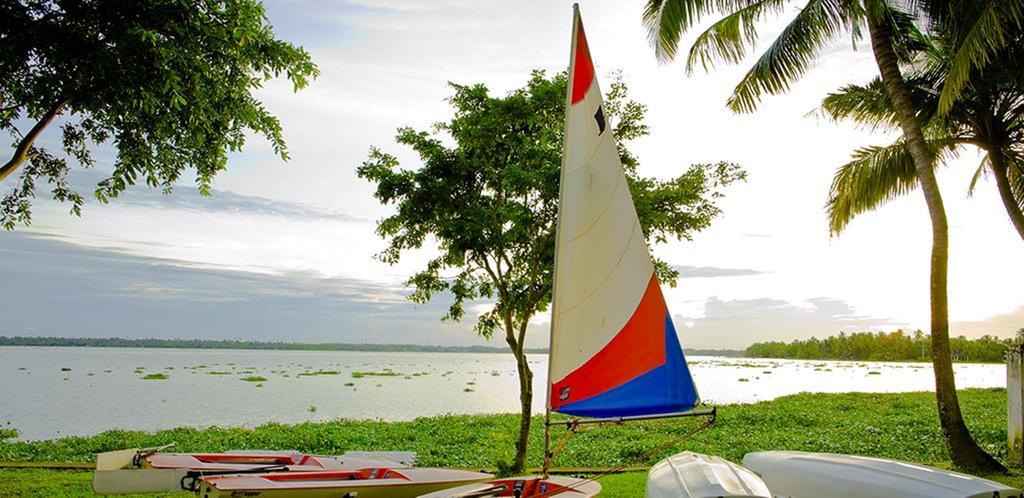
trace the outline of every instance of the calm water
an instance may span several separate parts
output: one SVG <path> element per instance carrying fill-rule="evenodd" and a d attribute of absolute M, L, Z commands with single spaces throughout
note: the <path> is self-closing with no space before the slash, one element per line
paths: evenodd
<path fill-rule="evenodd" d="M 517 380 L 511 354 L 380 353 L 281 351 L 0 347 L 0 425 L 18 428 L 23 439 L 41 439 L 72 435 L 92 435 L 112 428 L 150 430 L 183 426 L 204 427 L 214 425 L 252 427 L 271 421 L 288 423 L 339 418 L 402 420 L 441 414 L 518 412 Z M 932 390 L 934 382 L 929 364 L 836 362 L 693 357 L 688 360 L 703 400 L 720 404 L 759 401 L 800 392 L 890 392 Z M 956 364 L 957 387 L 1005 387 L 1005 365 Z M 545 355 L 532 355 L 529 360 L 536 377 L 534 408 L 542 413 L 546 364 Z M 142 380 L 147 374 L 167 374 L 167 380 Z M 357 378 L 353 372 L 392 373 Z M 337 372 L 329 375 L 299 375 L 320 371 Z M 244 377 L 264 377 L 265 381 L 246 382 Z"/>

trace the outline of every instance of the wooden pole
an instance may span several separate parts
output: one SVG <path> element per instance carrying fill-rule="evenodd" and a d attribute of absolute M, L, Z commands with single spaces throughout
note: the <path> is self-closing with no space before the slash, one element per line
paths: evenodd
<path fill-rule="evenodd" d="M 1008 465 L 1019 467 L 1024 466 L 1024 344 L 1017 344 L 1007 349 L 1006 356 L 1007 382 L 1008 436 Z"/>

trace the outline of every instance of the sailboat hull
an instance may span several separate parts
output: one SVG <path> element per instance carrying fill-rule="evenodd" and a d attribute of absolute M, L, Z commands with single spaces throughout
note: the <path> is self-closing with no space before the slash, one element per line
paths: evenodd
<path fill-rule="evenodd" d="M 539 497 L 586 498 L 597 496 L 602 490 L 600 484 L 595 481 L 568 477 L 554 476 L 544 479 L 538 476 L 524 476 L 490 480 L 475 484 L 452 488 L 420 496 L 419 498 L 473 498 L 496 497 L 517 497 L 522 498 Z"/>
<path fill-rule="evenodd" d="M 775 496 L 790 498 L 828 497 L 833 498 L 1021 498 L 1021 491 L 989 480 L 902 461 L 846 455 L 789 451 L 765 451 L 745 454 L 743 465 L 760 475 Z"/>
<path fill-rule="evenodd" d="M 92 485 L 94 491 L 99 494 L 114 494 L 176 492 L 182 491 L 191 479 L 189 475 L 197 473 L 256 472 L 272 467 L 291 472 L 311 472 L 337 470 L 354 470 L 376 467 L 405 468 L 410 465 L 391 460 L 399 458 L 407 462 L 414 461 L 414 455 L 408 452 L 352 452 L 337 456 L 308 455 L 292 451 L 235 451 L 224 453 L 165 453 L 135 448 L 98 454 Z"/>
<path fill-rule="evenodd" d="M 490 474 L 457 470 L 429 468 L 408 468 L 404 469 L 364 469 L 360 471 L 281 473 L 214 476 L 201 478 L 196 493 L 203 498 L 235 497 L 244 496 L 267 498 L 340 498 L 347 497 L 372 498 L 413 498 L 433 492 L 483 481 L 494 477 Z"/>

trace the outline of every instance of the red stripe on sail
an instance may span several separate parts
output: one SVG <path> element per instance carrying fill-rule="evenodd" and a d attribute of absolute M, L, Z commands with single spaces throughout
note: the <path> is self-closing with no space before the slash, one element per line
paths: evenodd
<path fill-rule="evenodd" d="M 582 23 L 581 21 L 578 26 L 572 88 L 572 94 L 571 103 L 574 104 L 584 99 L 587 91 L 591 85 L 594 79 L 595 73 Z"/>
<path fill-rule="evenodd" d="M 563 405 L 582 400 L 617 387 L 661 365 L 666 362 L 665 339 L 665 321 L 667 307 L 656 277 L 652 276 L 643 297 L 629 320 L 617 335 L 602 349 L 585 363 L 562 379 L 554 383 L 551 390 L 551 407 L 556 410 Z"/>

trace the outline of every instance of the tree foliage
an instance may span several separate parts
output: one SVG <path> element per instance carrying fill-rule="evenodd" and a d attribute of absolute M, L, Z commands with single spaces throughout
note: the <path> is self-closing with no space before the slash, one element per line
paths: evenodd
<path fill-rule="evenodd" d="M 727 105 L 735 112 L 754 111 L 764 94 L 781 94 L 812 67 L 825 47 L 841 36 L 849 36 L 855 45 L 866 33 L 879 71 L 881 86 L 892 103 L 892 118 L 903 134 L 906 155 L 897 150 L 870 150 L 893 160 L 910 161 L 926 204 L 932 228 L 931 265 L 929 279 L 933 360 L 939 417 L 954 466 L 982 470 L 1005 470 L 998 462 L 978 446 L 964 423 L 957 398 L 948 340 L 948 223 L 934 168 L 934 155 L 913 104 L 910 86 L 902 74 L 901 63 L 907 63 L 922 42 L 918 22 L 926 14 L 931 28 L 952 26 L 965 27 L 966 36 L 956 38 L 958 54 L 941 92 L 939 112 L 943 114 L 960 95 L 965 74 L 971 69 L 983 70 L 990 65 L 990 56 L 1008 43 L 1007 28 L 1024 24 L 1024 9 L 1019 1 L 989 0 L 913 0 L 907 3 L 890 0 L 803 0 L 795 14 L 734 89 Z M 756 24 L 769 16 L 780 14 L 791 4 L 772 0 L 648 0 L 643 19 L 657 54 L 664 60 L 673 58 L 683 34 L 701 18 L 711 15 L 724 16 L 698 37 L 690 52 L 689 69 L 699 60 L 707 67 L 718 60 L 738 64 L 757 41 Z M 879 175 L 878 161 L 863 153 L 858 167 L 843 173 L 855 183 L 873 188 L 883 179 L 899 191 L 908 189 L 906 175 Z M 854 203 L 837 204 L 841 217 L 862 208 Z M 871 203 L 882 203 L 893 193 L 869 191 Z"/>
<path fill-rule="evenodd" d="M 983 70 L 975 70 L 959 92 L 959 98 L 943 113 L 941 89 L 950 77 L 963 29 L 946 25 L 935 29 L 916 54 L 913 63 L 904 65 L 912 102 L 937 165 L 945 164 L 965 146 L 978 147 L 985 153 L 968 189 L 972 193 L 978 179 L 987 174 L 994 176 L 1008 214 L 1024 239 L 1024 167 L 1024 78 L 1018 68 L 1024 63 L 1024 29 L 1014 30 L 1019 42 L 1008 46 L 993 56 L 995 63 Z M 888 200 L 917 188 L 918 179 L 904 139 L 900 139 L 887 146 L 873 146 L 857 149 L 852 161 L 842 166 L 836 174 L 827 206 L 832 233 L 838 233 L 858 214 L 875 209 Z M 873 129 L 898 130 L 893 104 L 880 79 L 876 78 L 865 85 L 848 85 L 826 97 L 821 107 L 823 114 L 835 120 L 851 121 Z"/>
<path fill-rule="evenodd" d="M 284 73 L 298 91 L 319 74 L 306 51 L 276 38 L 259 0 L 158 0 L 141 2 L 24 0 L 0 3 L 0 102 L 0 129 L 12 136 L 15 150 L 0 171 L 0 181 L 21 168 L 12 190 L 0 201 L 0 222 L 8 229 L 31 220 L 31 204 L 38 187 L 47 184 L 54 199 L 70 202 L 72 212 L 78 215 L 85 198 L 71 188 L 66 177 L 73 163 L 86 168 L 94 165 L 93 150 L 99 144 L 112 143 L 116 150 L 111 175 L 97 185 L 94 195 L 104 203 L 138 181 L 168 192 L 187 169 L 193 171 L 200 191 L 208 193 L 214 175 L 226 168 L 228 152 L 241 150 L 249 132 L 264 136 L 283 160 L 288 158 L 280 123 L 253 94 L 266 81 Z M 54 120 L 61 123 L 60 147 L 47 148 L 40 144 L 39 137 Z"/>
<path fill-rule="evenodd" d="M 777 341 L 755 343 L 746 349 L 746 357 L 803 359 L 816 360 L 889 361 L 931 361 L 931 337 L 919 330 L 909 334 L 901 329 L 891 332 L 868 332 L 842 333 L 822 339 L 795 340 L 788 343 Z M 950 338 L 950 347 L 953 358 L 958 361 L 972 362 L 1001 363 L 1005 361 L 1005 350 L 1015 343 L 1015 339 L 1000 339 L 988 334 L 976 339 L 969 339 L 963 336 Z"/>
<path fill-rule="evenodd" d="M 422 164 L 419 168 L 402 168 L 395 156 L 373 147 L 367 160 L 357 169 L 360 176 L 376 184 L 375 198 L 396 208 L 395 213 L 379 221 L 377 231 L 389 244 L 379 256 L 384 262 L 395 263 L 408 251 L 436 248 L 436 255 L 406 282 L 412 287 L 411 301 L 425 302 L 444 292 L 452 296 L 452 303 L 443 319 L 462 320 L 469 302 L 491 303 L 477 318 L 474 331 L 487 338 L 500 330 L 517 361 L 520 386 L 521 420 L 515 460 L 509 468 L 522 472 L 525 465 L 532 401 L 532 374 L 523 351 L 530 318 L 547 307 L 551 298 L 567 78 L 563 72 L 550 78 L 536 70 L 525 86 L 499 98 L 490 95 L 486 86 L 452 84 L 454 117 L 435 126 L 432 132 L 401 128 L 395 141 L 416 151 Z M 626 143 L 647 133 L 644 106 L 628 98 L 627 86 L 617 79 L 606 96 L 605 109 L 619 143 L 619 153 L 647 242 L 655 243 L 674 238 L 686 239 L 707 226 L 720 212 L 716 203 L 726 186 L 746 176 L 735 164 L 724 163 L 693 165 L 677 178 L 664 180 L 639 176 L 637 158 L 627 150 Z M 655 261 L 661 281 L 673 283 L 679 274 L 663 261 Z"/>
<path fill-rule="evenodd" d="M 445 319 L 463 319 L 466 302 L 479 299 L 496 299 L 495 307 L 478 318 L 475 331 L 488 338 L 503 322 L 502 315 L 509 312 L 517 329 L 548 304 L 550 297 L 564 114 L 565 74 L 550 77 L 537 70 L 526 86 L 503 97 L 491 97 L 485 85 L 452 85 L 455 94 L 449 99 L 456 113 L 449 122 L 437 124 L 433 133 L 401 127 L 395 141 L 416 151 L 423 164 L 419 169 L 401 168 L 397 157 L 373 147 L 368 160 L 358 169 L 358 175 L 378 185 L 375 195 L 383 204 L 395 204 L 396 213 L 378 222 L 378 234 L 390 243 L 379 257 L 387 263 L 397 263 L 403 253 L 436 242 L 440 253 L 409 280 L 415 302 L 426 302 L 440 292 L 450 292 L 454 299 Z M 626 84 L 618 80 L 611 85 L 605 107 L 613 123 L 625 172 L 645 235 L 650 242 L 664 242 L 670 238 L 687 239 L 710 224 L 720 211 L 716 203 L 728 184 L 745 178 L 745 173 L 732 163 L 694 165 L 678 177 L 666 180 L 638 176 L 638 160 L 625 148 L 628 141 L 646 135 L 645 106 L 628 99 Z M 678 273 L 662 261 L 658 261 L 659 278 L 673 284 Z M 454 141 L 455 147 L 446 146 L 444 133 Z"/>

